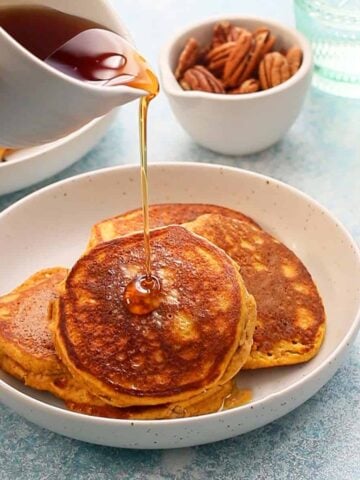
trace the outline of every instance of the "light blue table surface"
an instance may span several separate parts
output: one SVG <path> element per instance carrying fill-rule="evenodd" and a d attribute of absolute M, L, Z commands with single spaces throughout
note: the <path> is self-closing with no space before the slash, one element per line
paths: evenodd
<path fill-rule="evenodd" d="M 265 427 L 240 437 L 214 444 L 180 450 L 158 451 L 130 451 L 91 445 L 59 436 L 27 422 L 7 408 L 0 406 L 0 480 L 32 480 L 183 479 L 244 479 L 252 480 L 289 479 L 360 480 L 360 384 L 359 380 L 360 342 L 358 338 L 344 364 L 330 382 L 311 399 L 293 412 Z M 330 96 L 313 89 L 309 95 L 301 115 L 283 140 L 265 152 L 248 157 L 234 158 L 217 155 L 195 145 L 177 124 L 163 95 L 151 106 L 149 150 L 150 162 L 194 161 L 219 163 L 248 169 L 280 179 L 306 192 L 330 209 L 345 225 L 356 239 L 360 239 L 359 207 L 360 203 L 360 102 Z M 116 0 L 115 5 L 135 38 L 139 49 L 156 65 L 160 47 L 175 31 L 188 23 L 211 15 L 232 13 L 253 14 L 276 18 L 286 23 L 293 23 L 291 0 L 222 0 L 195 1 L 183 0 Z M 47 184 L 76 174 L 106 166 L 139 162 L 136 105 L 127 105 L 121 112 L 112 128 L 98 146 L 77 163 L 60 174 L 28 189 L 0 198 L 0 210 L 5 208 L 29 193 Z"/>

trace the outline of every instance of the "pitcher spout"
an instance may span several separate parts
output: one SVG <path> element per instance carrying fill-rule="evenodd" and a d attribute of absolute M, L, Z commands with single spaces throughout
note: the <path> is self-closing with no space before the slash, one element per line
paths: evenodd
<path fill-rule="evenodd" d="M 0 63 L 1 67 L 0 84 L 0 146 L 12 148 L 30 147 L 56 140 L 80 128 L 90 121 L 111 111 L 112 109 L 137 99 L 148 93 L 144 90 L 125 85 L 101 86 L 74 78 L 54 68 L 33 54 L 0 27 Z M 84 4 L 85 18 L 103 25 L 105 29 L 110 29 L 132 44 L 131 39 L 118 17 L 114 18 L 114 9 L 104 0 L 80 0 L 76 2 L 67 2 L 67 8 L 63 10 L 64 14 L 79 15 L 80 4 Z M 34 5 L 54 7 L 54 2 L 45 0 L 24 0 L 20 1 L 14 0 L 14 5 Z M 8 1 L 0 0 L 0 6 L 8 6 Z"/>

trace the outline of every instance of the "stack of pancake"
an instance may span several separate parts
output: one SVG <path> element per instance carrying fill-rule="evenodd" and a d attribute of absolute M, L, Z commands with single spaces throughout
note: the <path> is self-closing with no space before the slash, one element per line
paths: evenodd
<path fill-rule="evenodd" d="M 117 418 L 156 419 L 198 415 L 222 409 L 236 386 L 234 378 L 240 370 L 295 364 L 309 360 L 319 351 L 325 328 L 325 315 L 321 299 L 309 273 L 295 254 L 242 213 L 214 205 L 190 204 L 164 204 L 150 206 L 152 269 L 163 285 L 160 307 L 146 315 L 134 315 L 127 310 L 123 297 L 126 286 L 132 279 L 143 272 L 144 259 L 142 210 L 137 210 L 100 222 L 93 227 L 86 252 L 69 271 L 63 268 L 52 268 L 37 273 L 14 291 L 0 299 L 0 367 L 33 388 L 49 391 L 64 400 L 69 409 L 83 413 Z"/>

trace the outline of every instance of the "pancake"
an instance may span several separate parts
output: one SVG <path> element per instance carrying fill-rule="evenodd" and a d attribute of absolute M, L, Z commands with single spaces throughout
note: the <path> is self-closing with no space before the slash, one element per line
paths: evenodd
<path fill-rule="evenodd" d="M 107 404 L 84 389 L 70 374 L 55 354 L 47 313 L 49 300 L 58 297 L 58 285 L 66 279 L 67 269 L 54 268 L 41 271 L 35 274 L 10 294 L 0 299 L 0 305 L 5 306 L 2 312 L 4 321 L 6 316 L 9 322 L 9 309 L 14 313 L 10 317 L 10 322 L 18 323 L 31 320 L 33 334 L 31 346 L 24 339 L 24 329 L 20 330 L 13 326 L 13 338 L 16 337 L 18 348 L 27 350 L 21 365 L 2 351 L 0 355 L 0 366 L 4 371 L 32 387 L 37 389 L 47 391 L 64 400 L 69 409 L 86 414 L 112 418 L 153 419 L 178 418 L 185 416 L 194 416 L 213 412 L 218 410 L 231 389 L 231 382 L 217 386 L 185 401 L 153 407 L 130 407 L 121 409 Z M 42 358 L 50 356 L 57 367 L 41 370 L 41 359 L 36 355 L 44 349 L 46 344 L 46 354 Z M 241 338 L 238 351 L 245 351 L 249 348 L 248 342 Z M 34 354 L 36 362 L 40 362 L 34 371 L 27 369 L 34 364 Z M 243 332 L 248 332 L 250 323 L 249 319 Z M 31 317 L 27 315 L 31 303 Z M 15 301 L 17 308 L 13 307 Z M 23 317 L 18 313 L 22 312 Z"/>
<path fill-rule="evenodd" d="M 20 380 L 27 385 L 40 390 L 47 391 L 64 400 L 67 407 L 71 410 L 81 413 L 91 415 L 111 418 L 134 419 L 155 419 L 176 418 L 201 415 L 219 410 L 222 404 L 231 391 L 231 382 L 217 386 L 212 389 L 185 401 L 161 406 L 149 407 L 136 407 L 118 408 L 109 405 L 92 395 L 82 388 L 79 385 L 69 374 L 51 376 L 38 373 L 37 374 L 26 370 L 8 356 L 4 355 L 0 355 L 0 368 L 14 377 Z"/>
<path fill-rule="evenodd" d="M 49 303 L 57 297 L 59 285 L 65 280 L 67 273 L 66 268 L 48 268 L 33 275 L 22 284 L 10 293 L 0 298 L 0 366 L 4 371 L 17 378 L 32 388 L 48 391 L 65 400 L 103 404 L 77 384 L 56 354 L 49 323 L 48 312 Z"/>
<path fill-rule="evenodd" d="M 218 411 L 222 408 L 227 397 L 231 394 L 232 388 L 231 380 L 223 385 L 218 385 L 211 389 L 207 392 L 184 401 L 170 404 L 151 406 L 137 406 L 120 408 L 109 405 L 98 406 L 82 403 L 66 402 L 67 407 L 71 410 L 76 412 L 94 416 L 123 419 L 132 419 L 143 420 L 162 419 L 181 418 L 193 416 L 197 416 Z"/>
<path fill-rule="evenodd" d="M 217 215 L 205 215 L 192 222 L 185 225 L 189 230 L 202 236 L 215 244 L 229 254 L 240 267 L 241 274 L 248 290 L 255 297 L 258 316 L 251 353 L 243 368 L 252 369 L 301 363 L 310 359 L 319 351 L 325 332 L 325 313 L 321 298 L 309 272 L 293 252 L 269 234 L 247 223 Z"/>
<path fill-rule="evenodd" d="M 46 375 L 48 374 L 35 373 L 26 369 L 9 357 L 5 355 L 0 356 L 0 368 L 7 373 L 21 381 L 26 385 L 35 389 L 48 392 L 65 401 L 84 403 L 89 403 L 94 406 L 103 406 L 104 402 L 92 395 L 85 389 L 80 386 L 66 370 L 62 374 Z"/>
<path fill-rule="evenodd" d="M 247 305 L 247 314 L 242 335 L 241 335 L 238 348 L 234 354 L 224 374 L 219 382 L 221 386 L 233 378 L 244 366 L 248 360 L 250 355 L 253 344 L 253 338 L 255 330 L 257 318 L 257 310 L 254 297 L 245 290 L 243 292 L 243 296 Z"/>
<path fill-rule="evenodd" d="M 57 289 L 60 283 L 65 280 L 68 271 L 63 268 L 49 268 L 34 274 L 9 294 L 0 297 L 0 352 L 11 358 L 25 369 L 36 373 L 53 375 L 65 371 L 55 352 L 51 333 L 49 328 L 48 311 L 49 302 L 58 296 Z"/>
<path fill-rule="evenodd" d="M 133 278 L 142 273 L 144 261 L 143 235 L 139 233 L 126 236 L 98 245 L 76 263 L 66 280 L 59 299 L 55 304 L 54 312 L 55 330 L 55 343 L 58 354 L 75 378 L 104 401 L 115 406 L 155 405 L 186 400 L 215 386 L 226 372 L 234 355 L 238 351 L 248 317 L 254 318 L 255 303 L 247 292 L 236 265 L 229 256 L 206 240 L 195 235 L 180 226 L 170 226 L 151 231 L 152 264 L 153 272 L 162 282 L 163 299 L 159 308 L 147 315 L 137 316 L 129 313 L 123 302 L 123 294 L 126 286 Z"/>
<path fill-rule="evenodd" d="M 165 204 L 149 205 L 149 211 L 150 227 L 154 228 L 176 224 L 181 224 L 192 221 L 204 214 L 218 214 L 250 223 L 255 226 L 258 226 L 251 218 L 237 211 L 228 208 L 215 205 L 201 204 Z M 121 215 L 106 219 L 96 224 L 92 228 L 91 233 L 87 249 L 90 249 L 102 242 L 111 240 L 120 236 L 142 230 L 143 228 L 143 216 L 142 209 L 137 209 L 125 213 Z"/>

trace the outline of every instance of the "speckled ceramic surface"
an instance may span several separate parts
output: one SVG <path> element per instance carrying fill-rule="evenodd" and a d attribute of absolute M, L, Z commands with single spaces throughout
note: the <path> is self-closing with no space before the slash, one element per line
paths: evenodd
<path fill-rule="evenodd" d="M 59 436 L 26 421 L 6 407 L 0 406 L 0 462 L 1 478 L 5 480 L 66 480 L 70 479 L 89 480 L 125 479 L 129 480 L 190 479 L 309 480 L 359 480 L 360 420 L 358 413 L 360 389 L 360 338 L 358 337 L 343 365 L 332 379 L 313 397 L 293 412 L 263 428 L 230 440 L 200 447 L 166 451 L 131 451 L 91 445 Z M 360 139 L 358 133 L 360 114 L 360 102 L 326 95 L 314 89 L 310 92 L 302 113 L 286 137 L 271 149 L 256 155 L 240 158 L 228 158 L 210 153 L 194 144 L 176 123 L 163 95 L 153 104 L 151 115 L 154 125 L 150 128 L 149 149 L 150 161 L 207 161 L 245 168 L 275 177 L 301 189 L 326 206 L 349 229 L 356 241 L 360 242 L 360 225 L 358 209 L 360 198 L 358 183 L 360 176 Z M 255 0 L 246 2 L 211 0 L 204 2 L 183 1 L 115 0 L 115 5 L 129 27 L 139 46 L 155 65 L 161 45 L 171 37 L 175 30 L 209 15 L 232 14 L 236 13 L 267 16 L 292 24 L 292 2 L 288 0 Z M 98 146 L 82 160 L 61 174 L 31 188 L 12 195 L 0 197 L 0 208 L 5 208 L 28 193 L 50 182 L 89 170 L 129 162 L 138 163 L 136 111 L 138 105 L 129 105 L 123 109 L 116 124 Z"/>

